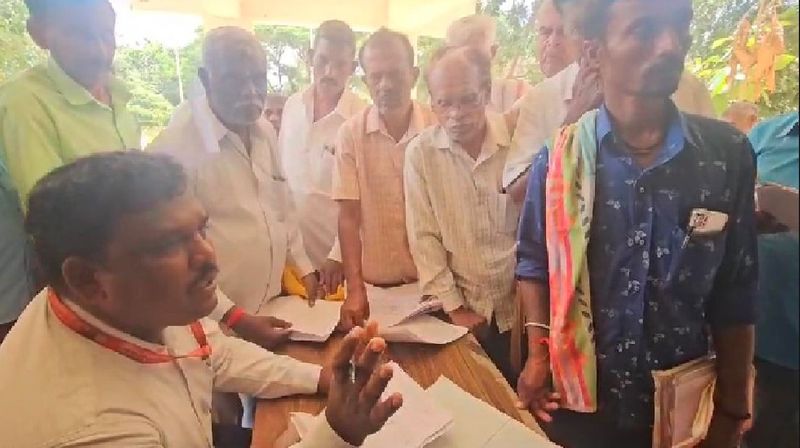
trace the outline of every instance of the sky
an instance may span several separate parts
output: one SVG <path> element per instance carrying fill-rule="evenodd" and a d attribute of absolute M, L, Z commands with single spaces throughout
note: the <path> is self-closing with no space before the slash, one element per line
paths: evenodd
<path fill-rule="evenodd" d="M 202 25 L 202 18 L 195 16 L 169 13 L 132 11 L 130 5 L 130 0 L 111 0 L 117 14 L 117 34 L 118 44 L 122 46 L 134 46 L 138 43 L 148 40 L 161 43 L 168 47 L 183 47 L 190 43 L 194 37 L 195 30 Z"/>

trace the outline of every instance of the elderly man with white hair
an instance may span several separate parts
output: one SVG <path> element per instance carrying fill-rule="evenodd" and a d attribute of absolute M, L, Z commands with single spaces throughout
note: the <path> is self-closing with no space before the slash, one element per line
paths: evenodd
<path fill-rule="evenodd" d="M 571 49 L 582 45 L 583 39 L 573 25 L 579 0 L 544 0 L 538 15 L 540 20 L 546 19 L 549 28 L 560 29 L 572 43 L 558 46 L 570 59 L 570 64 L 557 73 L 534 86 L 513 108 L 519 111 L 511 149 L 503 179 L 503 186 L 520 204 L 524 197 L 528 171 L 534 156 L 561 126 L 574 123 L 587 111 L 597 108 L 603 102 L 596 71 L 584 63 L 579 52 L 574 54 Z M 709 91 L 704 84 L 688 72 L 684 72 L 677 91 L 671 96 L 680 111 L 714 118 L 715 114 Z M 558 59 L 550 54 L 548 60 Z"/>
<path fill-rule="evenodd" d="M 446 46 L 468 46 L 482 52 L 491 60 L 495 58 L 498 48 L 496 37 L 496 22 L 492 17 L 479 14 L 459 18 L 449 26 L 446 36 Z M 504 113 L 510 111 L 516 102 L 525 95 L 529 88 L 528 82 L 521 79 L 497 78 L 492 80 L 489 102 L 488 107 L 497 112 Z"/>
<path fill-rule="evenodd" d="M 280 294 L 282 274 L 287 264 L 297 268 L 310 295 L 317 295 L 317 277 L 304 248 L 287 182 L 279 159 L 276 132 L 263 115 L 267 94 L 267 66 L 265 52 L 256 37 L 248 31 L 234 27 L 222 27 L 210 31 L 204 41 L 202 66 L 197 70 L 206 94 L 193 99 L 150 146 L 149 150 L 173 155 L 187 171 L 191 187 L 209 215 L 209 236 L 217 251 L 220 269 L 219 285 L 220 301 L 210 317 L 225 324 L 245 339 L 270 348 L 288 339 L 288 323 L 267 317 L 254 316 L 263 304 Z"/>

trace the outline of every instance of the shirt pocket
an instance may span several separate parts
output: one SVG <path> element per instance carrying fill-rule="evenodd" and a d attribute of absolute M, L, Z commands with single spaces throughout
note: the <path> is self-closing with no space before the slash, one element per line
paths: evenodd
<path fill-rule="evenodd" d="M 489 212 L 492 222 L 496 229 L 501 233 L 514 235 L 517 231 L 520 210 L 509 195 L 497 192 L 490 192 L 488 196 Z"/>
<path fill-rule="evenodd" d="M 332 174 L 334 163 L 334 150 L 332 146 L 326 145 L 322 150 L 319 158 L 316 159 L 313 169 L 313 175 L 312 184 L 314 192 L 330 196 L 332 187 Z"/>
<path fill-rule="evenodd" d="M 267 175 L 264 181 L 260 182 L 260 193 L 265 210 L 277 220 L 281 222 L 286 222 L 290 209 L 289 189 L 286 179 L 275 175 Z"/>
<path fill-rule="evenodd" d="M 672 249 L 673 256 L 669 268 L 668 276 L 669 282 L 668 287 L 678 294 L 688 294 L 703 297 L 708 295 L 712 290 L 717 273 L 725 255 L 727 231 L 726 229 L 714 234 L 706 235 L 692 235 L 687 238 L 687 233 L 683 228 L 677 227 L 673 230 Z"/>

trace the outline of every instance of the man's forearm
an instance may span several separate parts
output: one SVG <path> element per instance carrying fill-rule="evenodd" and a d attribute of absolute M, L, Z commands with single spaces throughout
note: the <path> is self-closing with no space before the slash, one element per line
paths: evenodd
<path fill-rule="evenodd" d="M 716 365 L 717 381 L 715 395 L 715 401 L 716 409 L 735 416 L 745 416 L 748 412 L 748 397 L 751 369 L 754 353 L 754 325 L 739 325 L 712 329 L 712 333 L 716 355 Z"/>
<path fill-rule="evenodd" d="M 523 279 L 519 281 L 520 298 L 524 315 L 524 322 L 529 323 L 536 323 L 548 325 L 550 321 L 549 300 L 549 289 L 545 281 Z M 542 337 L 549 337 L 549 332 L 544 329 L 537 327 L 525 327 L 528 342 L 529 356 L 540 355 L 546 354 L 546 348 L 539 343 Z"/>
<path fill-rule="evenodd" d="M 347 282 L 348 288 L 354 288 L 363 287 L 362 260 L 362 245 L 360 233 L 361 218 L 360 201 L 340 201 L 339 226 L 339 240 L 341 248 L 341 255 L 345 278 Z"/>

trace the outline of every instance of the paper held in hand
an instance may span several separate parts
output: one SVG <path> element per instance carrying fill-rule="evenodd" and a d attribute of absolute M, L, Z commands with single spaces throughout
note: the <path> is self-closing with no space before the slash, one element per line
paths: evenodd
<path fill-rule="evenodd" d="M 385 398 L 394 393 L 400 393 L 403 397 L 403 405 L 386 423 L 382 429 L 366 438 L 362 446 L 364 448 L 423 448 L 449 430 L 453 423 L 453 418 L 441 405 L 426 395 L 425 391 L 396 363 L 390 363 L 394 374 L 387 386 L 381 399 Z M 315 419 L 324 418 L 324 410 L 316 416 L 300 413 L 293 413 L 290 418 L 302 439 L 314 425 Z"/>
<path fill-rule="evenodd" d="M 770 214 L 781 224 L 785 225 L 792 232 L 798 233 L 800 217 L 800 196 L 797 189 L 792 188 L 770 183 L 756 185 L 756 209 Z"/>

